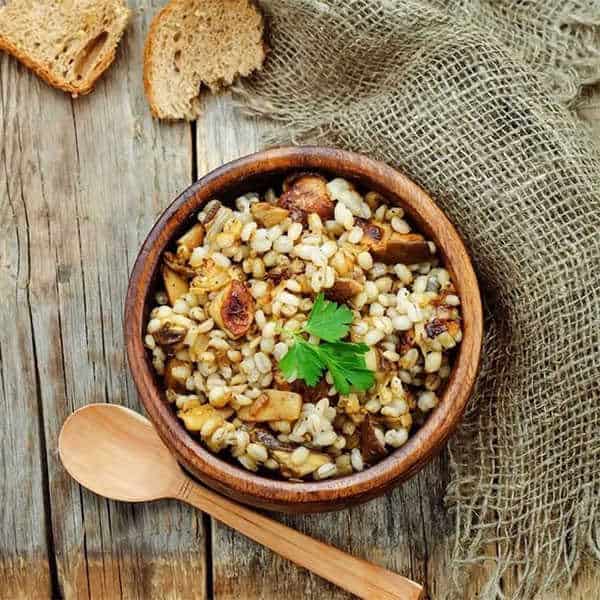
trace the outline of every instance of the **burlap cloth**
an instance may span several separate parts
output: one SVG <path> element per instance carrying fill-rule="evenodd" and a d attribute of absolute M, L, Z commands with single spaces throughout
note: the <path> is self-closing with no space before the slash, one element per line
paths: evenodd
<path fill-rule="evenodd" d="M 552 0 L 470 0 L 455 2 L 412 0 L 273 0 L 262 3 L 270 19 L 271 54 L 263 72 L 237 89 L 246 110 L 279 121 L 267 142 L 311 141 L 357 150 L 397 166 L 425 187 L 446 211 L 468 242 L 485 298 L 487 318 L 483 365 L 477 391 L 460 432 L 451 443 L 452 478 L 446 498 L 456 524 L 452 563 L 459 585 L 470 565 L 491 559 L 495 566 L 481 593 L 482 599 L 502 597 L 501 577 L 509 574 L 516 589 L 510 597 L 529 599 L 557 584 L 568 584 L 585 554 L 600 558 L 600 332 L 600 150 L 570 110 L 581 86 L 600 77 L 600 2 Z"/>

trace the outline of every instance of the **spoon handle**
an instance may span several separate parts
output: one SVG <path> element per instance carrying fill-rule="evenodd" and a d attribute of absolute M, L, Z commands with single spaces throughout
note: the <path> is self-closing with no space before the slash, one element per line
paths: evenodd
<path fill-rule="evenodd" d="M 423 589 L 419 584 L 388 570 L 353 556 L 301 533 L 197 484 L 187 477 L 176 497 L 210 515 L 216 519 L 286 558 L 361 598 L 372 600 L 420 600 L 423 596 Z"/>

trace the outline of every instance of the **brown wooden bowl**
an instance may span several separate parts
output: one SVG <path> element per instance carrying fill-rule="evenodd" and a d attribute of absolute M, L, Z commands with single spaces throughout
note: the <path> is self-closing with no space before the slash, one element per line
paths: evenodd
<path fill-rule="evenodd" d="M 314 512 L 338 509 L 370 499 L 412 476 L 439 452 L 458 424 L 476 379 L 480 358 L 483 325 L 480 295 L 475 274 L 463 241 L 449 220 L 424 191 L 401 173 L 386 165 L 358 154 L 331 148 L 305 146 L 272 149 L 235 160 L 213 171 L 192 185 L 169 206 L 151 230 L 140 251 L 131 274 L 125 305 L 125 335 L 129 365 L 141 400 L 160 436 L 183 466 L 207 485 L 234 499 L 260 507 L 288 512 Z M 299 170 L 314 170 L 347 178 L 365 188 L 379 192 L 391 202 L 401 206 L 420 231 L 434 241 L 461 297 L 463 322 L 463 338 L 455 357 L 452 372 L 438 406 L 432 411 L 420 429 L 413 433 L 406 444 L 375 465 L 356 474 L 322 481 L 295 483 L 257 475 L 219 457 L 203 447 L 200 442 L 189 434 L 166 400 L 160 379 L 153 370 L 150 354 L 143 345 L 144 331 L 160 278 L 159 267 L 163 251 L 192 223 L 203 204 L 214 197 L 228 202 L 246 192 L 264 190 L 274 181 L 280 182 L 287 173 Z"/>

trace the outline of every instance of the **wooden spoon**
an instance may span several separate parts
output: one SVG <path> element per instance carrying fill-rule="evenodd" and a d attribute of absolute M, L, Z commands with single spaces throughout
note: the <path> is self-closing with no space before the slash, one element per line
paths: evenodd
<path fill-rule="evenodd" d="M 420 600 L 424 591 L 420 585 L 395 573 L 347 554 L 331 546 L 304 535 L 242 505 L 236 503 L 198 484 L 183 472 L 148 420 L 131 410 L 121 406 L 105 404 L 91 404 L 76 411 L 64 423 L 59 438 L 59 452 L 62 463 L 71 476 L 81 484 L 99 495 L 122 501 L 136 502 L 170 498 L 178 499 L 194 506 L 250 538 L 359 597 L 372 600 L 387 599 Z"/>

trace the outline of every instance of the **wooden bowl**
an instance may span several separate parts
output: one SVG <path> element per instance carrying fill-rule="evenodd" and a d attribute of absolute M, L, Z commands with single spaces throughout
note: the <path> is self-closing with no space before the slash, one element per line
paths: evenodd
<path fill-rule="evenodd" d="M 131 274 L 125 305 L 125 335 L 129 365 L 141 400 L 160 436 L 182 465 L 205 484 L 234 499 L 260 507 L 288 512 L 314 512 L 338 509 L 370 499 L 412 476 L 439 452 L 459 422 L 476 379 L 482 343 L 482 308 L 476 276 L 463 241 L 449 220 L 426 193 L 404 175 L 388 166 L 361 155 L 337 149 L 305 146 L 281 148 L 264 151 L 231 162 L 213 171 L 192 185 L 169 206 L 151 230 L 140 251 Z M 400 205 L 421 232 L 434 242 L 457 288 L 462 302 L 463 338 L 454 359 L 453 369 L 439 404 L 429 415 L 422 427 L 413 433 L 406 444 L 375 465 L 356 474 L 317 482 L 295 483 L 257 475 L 219 457 L 206 449 L 188 433 L 166 400 L 160 380 L 153 371 L 150 354 L 143 345 L 144 331 L 160 277 L 159 268 L 162 252 L 193 222 L 201 206 L 212 198 L 219 198 L 226 203 L 246 192 L 264 190 L 291 171 L 311 170 L 347 178 L 365 188 L 379 192 L 391 202 Z"/>

